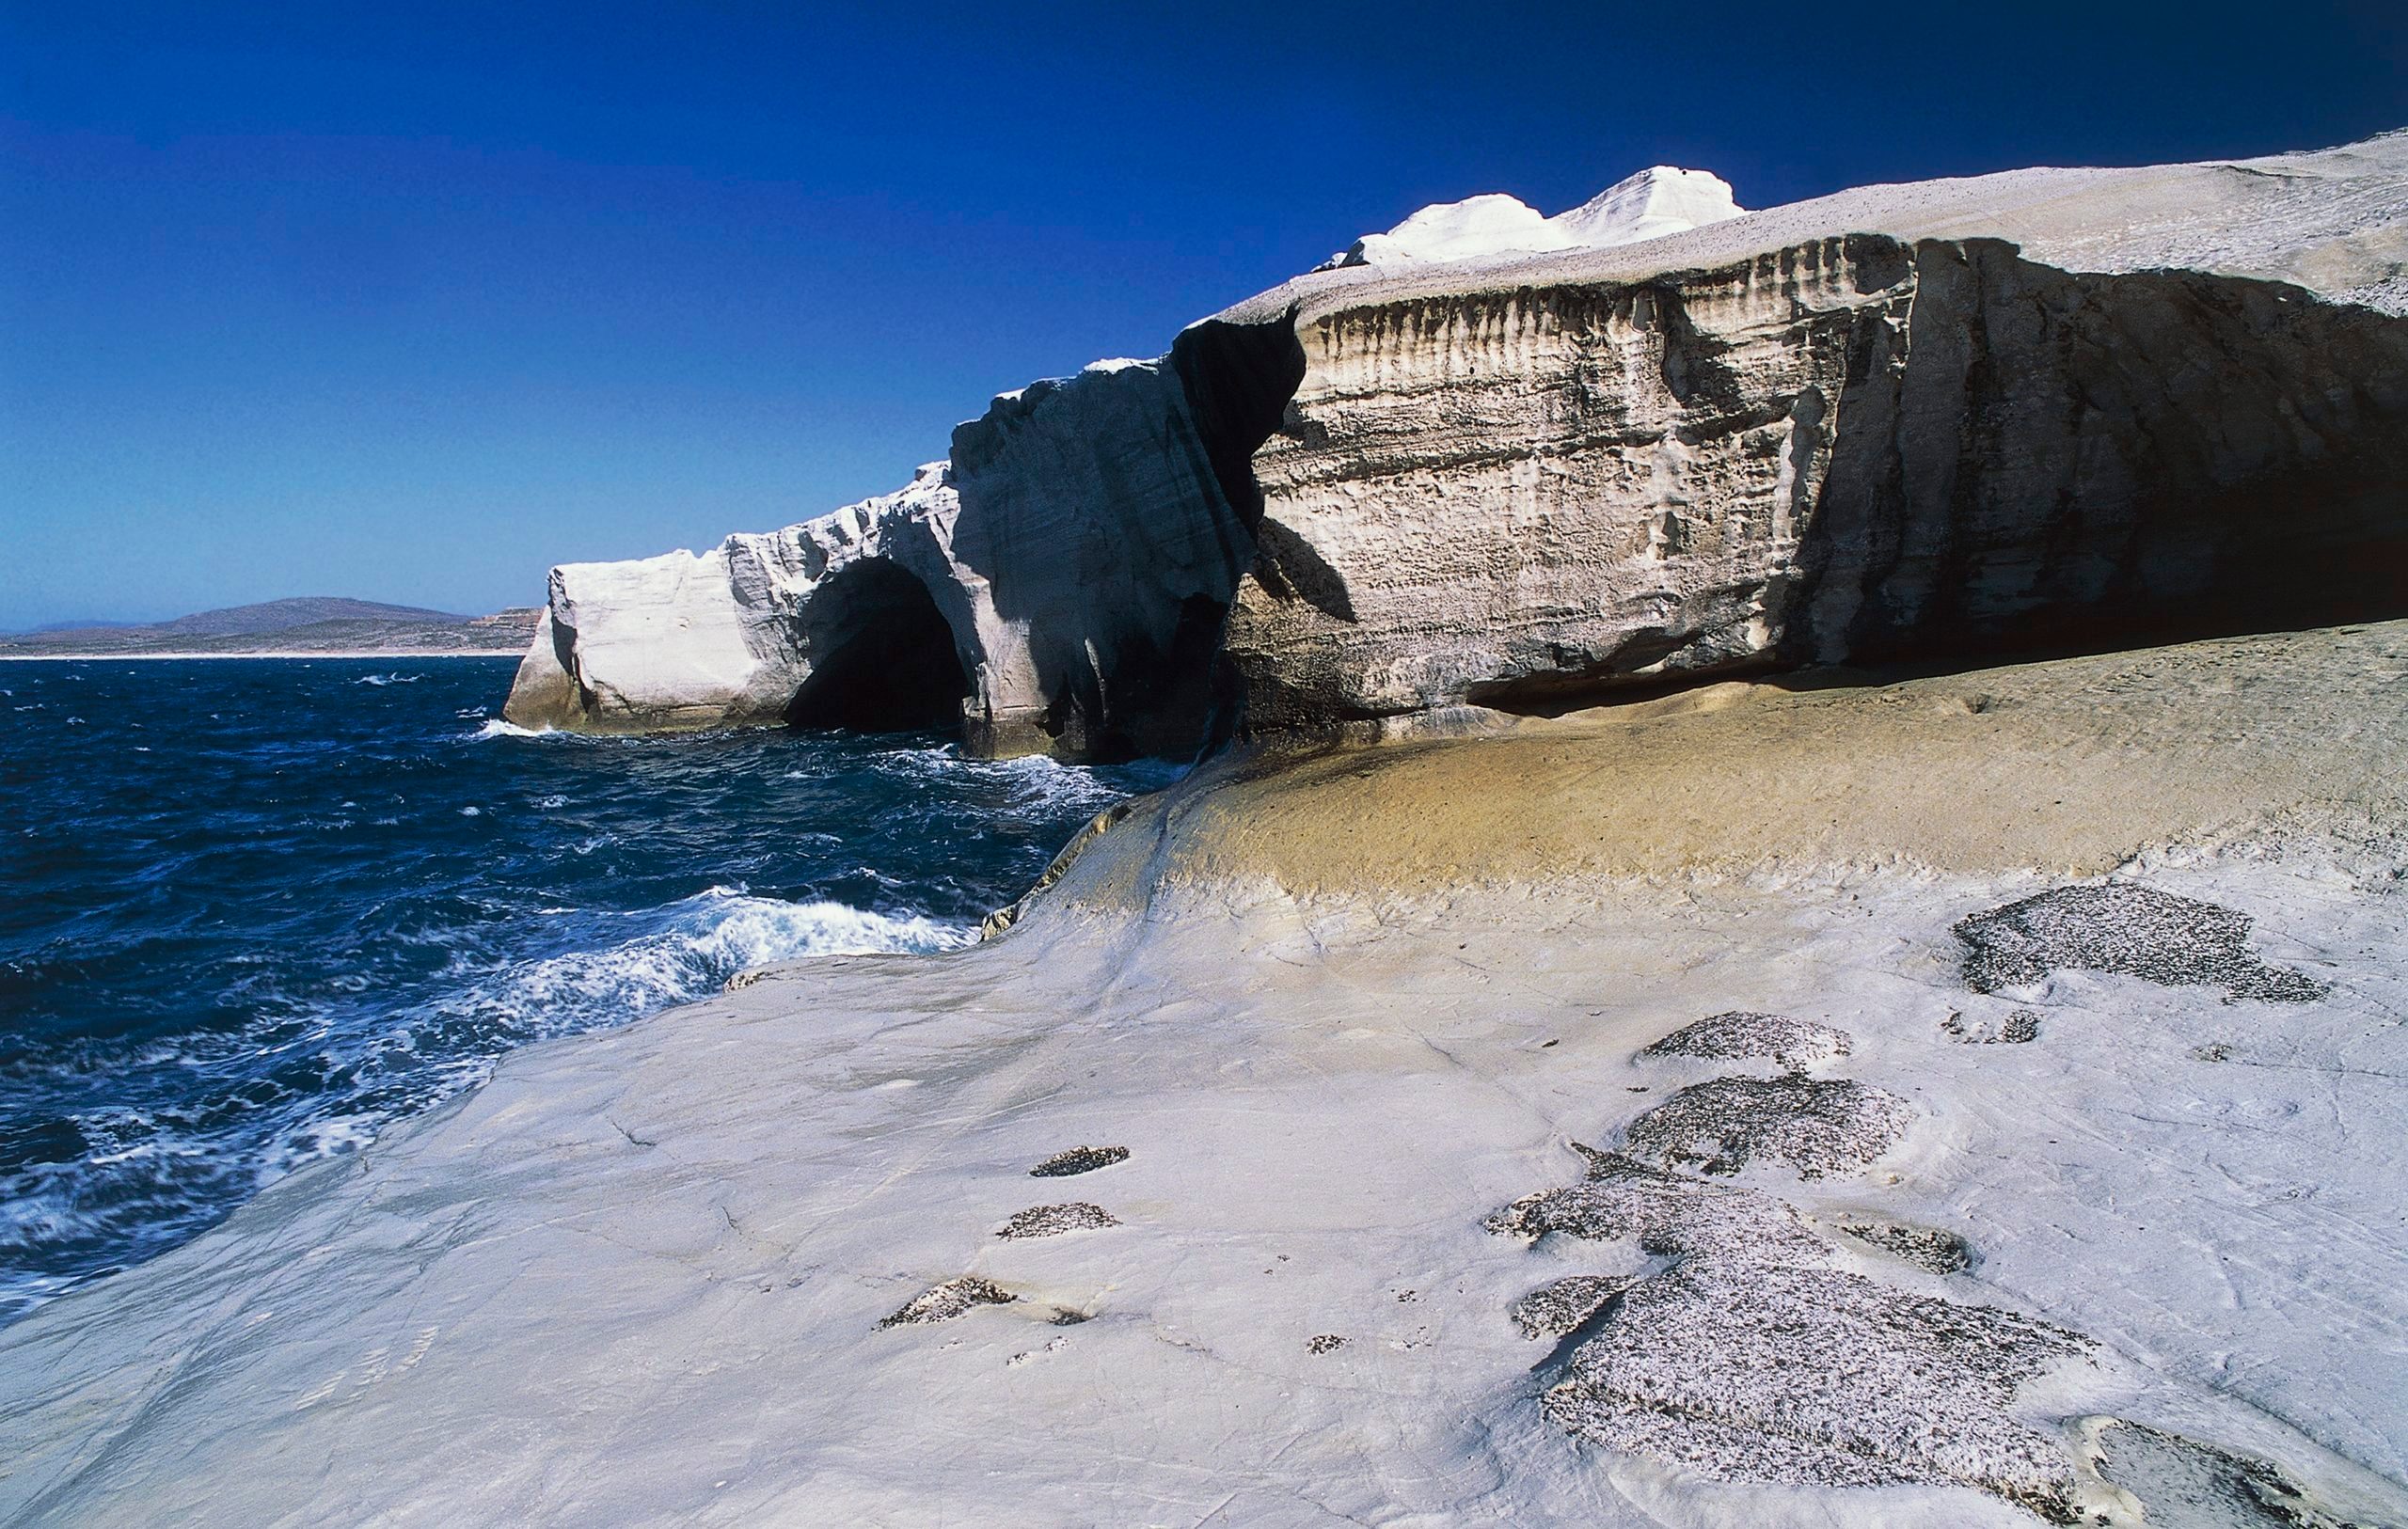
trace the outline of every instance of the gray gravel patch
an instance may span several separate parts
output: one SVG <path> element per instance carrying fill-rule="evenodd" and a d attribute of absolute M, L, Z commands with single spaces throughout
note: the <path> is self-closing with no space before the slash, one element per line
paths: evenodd
<path fill-rule="evenodd" d="M 943 1282 L 919 1294 L 876 1325 L 881 1330 L 900 1325 L 924 1324 L 951 1319 L 981 1305 L 1012 1303 L 1019 1298 L 982 1277 L 966 1275 Z"/>
<path fill-rule="evenodd" d="M 2092 1428 L 2092 1460 L 2100 1476 L 2140 1499 L 2153 1529 L 2357 1529 L 2316 1505 L 2305 1489 L 2270 1462 L 2237 1456 L 2215 1446 L 2124 1420 L 2107 1418 Z"/>
<path fill-rule="evenodd" d="M 1633 1276 L 1576 1275 L 1560 1279 L 1525 1296 L 1510 1306 L 1508 1314 L 1524 1338 L 1560 1337 L 1575 1332 L 1597 1314 L 1614 1297 L 1634 1284 Z"/>
<path fill-rule="evenodd" d="M 997 1233 L 997 1237 L 1006 1239 L 1022 1239 L 1051 1237 L 1077 1231 L 1098 1229 L 1120 1225 L 1119 1221 L 1101 1207 L 1089 1203 L 1075 1202 L 1029 1207 L 1014 1214 Z"/>
<path fill-rule="evenodd" d="M 1829 1025 L 1765 1013 L 1733 1011 L 1695 1021 L 1648 1046 L 1638 1054 L 1642 1058 L 1685 1057 L 1718 1060 L 1766 1058 L 1789 1071 L 1850 1054 L 1851 1039 L 1847 1032 Z"/>
<path fill-rule="evenodd" d="M 1124 1146 L 1101 1146 L 1082 1145 L 1055 1154 L 1029 1171 L 1030 1176 L 1042 1177 L 1072 1176 L 1115 1165 L 1129 1159 L 1131 1150 Z"/>
<path fill-rule="evenodd" d="M 1836 1230 L 1896 1258 L 1934 1273 L 1952 1274 L 1969 1269 L 1973 1262 L 1972 1249 L 1964 1237 L 1952 1231 L 1868 1218 L 1847 1217 L 1830 1222 Z"/>
<path fill-rule="evenodd" d="M 1724 1479 L 1837 1487 L 1894 1483 L 1961 1484 L 1988 1490 L 2059 1523 L 2073 1521 L 2077 1474 L 2063 1445 L 2014 1416 L 2017 1388 L 2055 1363 L 2082 1356 L 2089 1346 L 2075 1334 L 2003 1310 L 1908 1294 L 1846 1271 L 1693 1257 L 1624 1291 L 1596 1334 L 1574 1351 L 1566 1379 L 1545 1396 L 1547 1414 L 1583 1437 Z"/>
<path fill-rule="evenodd" d="M 1536 1238 L 1554 1232 L 1589 1240 L 1633 1239 L 1643 1252 L 1661 1256 L 1714 1254 L 1736 1258 L 1822 1257 L 1823 1246 L 1787 1205 L 1753 1189 L 1708 1184 L 1617 1155 L 1581 1147 L 1591 1165 L 1582 1183 L 1524 1197 L 1487 1218 L 1483 1224 L 1491 1233 Z"/>
<path fill-rule="evenodd" d="M 1774 1079 L 1725 1078 L 1689 1087 L 1638 1117 L 1627 1129 L 1627 1143 L 1632 1155 L 1712 1174 L 1730 1174 L 1754 1161 L 1778 1162 L 1809 1179 L 1864 1166 L 1900 1141 L 1915 1116 L 1910 1105 L 1895 1094 L 1850 1080 L 1815 1080 L 1791 1073 Z"/>
<path fill-rule="evenodd" d="M 2169 986 L 2200 985 L 2223 987 L 2232 999 L 2294 1002 L 2319 1000 L 2330 991 L 2329 984 L 2261 961 L 2249 947 L 2250 915 L 2126 882 L 2055 889 L 1967 918 L 1954 927 L 1964 949 L 1962 978 L 1974 991 L 1987 993 L 2039 982 L 2055 969 L 2080 969 L 2133 976 Z"/>

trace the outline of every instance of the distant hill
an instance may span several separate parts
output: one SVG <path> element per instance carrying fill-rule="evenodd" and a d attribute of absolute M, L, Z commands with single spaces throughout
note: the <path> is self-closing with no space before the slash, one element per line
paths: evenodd
<path fill-rule="evenodd" d="M 295 597 L 201 612 L 151 625 L 150 629 L 182 634 L 213 636 L 277 633 L 325 622 L 372 621 L 448 624 L 465 623 L 472 618 L 436 610 L 338 597 Z"/>
<path fill-rule="evenodd" d="M 150 654 L 205 654 L 233 656 L 259 653 L 290 652 L 333 656 L 416 653 L 519 653 L 531 638 L 540 610 L 521 607 L 481 617 L 339 597 L 297 597 L 201 612 L 161 623 L 124 624 L 65 623 L 0 638 L 0 656 L 135 656 Z"/>

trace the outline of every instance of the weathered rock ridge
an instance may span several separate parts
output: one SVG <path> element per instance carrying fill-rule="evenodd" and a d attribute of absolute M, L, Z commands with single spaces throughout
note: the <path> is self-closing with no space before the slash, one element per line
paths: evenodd
<path fill-rule="evenodd" d="M 630 731 L 773 721 L 870 728 L 959 723 L 972 751 L 1191 755 L 1240 724 L 1262 733 L 1468 704 L 1544 712 L 1622 687 L 1798 664 L 1975 658 L 2355 620 L 2408 610 L 2408 133 L 2321 153 L 2131 170 L 2046 170 L 1866 190 L 1681 229 L 1624 196 L 1616 244 L 1370 262 L 1305 276 L 1188 330 L 1160 361 L 1108 363 L 1002 398 L 905 491 L 702 555 L 556 569 L 547 615 L 508 709 L 520 724 Z"/>
<path fill-rule="evenodd" d="M 506 714 L 515 723 L 599 732 L 640 732 L 770 723 L 884 730 L 958 725 L 971 750 L 993 755 L 1050 750 L 1075 758 L 1195 754 L 1232 698 L 1212 690 L 1223 617 L 1249 560 L 1259 501 L 1247 463 L 1271 429 L 1295 378 L 1288 330 L 1202 324 L 1159 361 L 1112 361 L 998 397 L 985 415 L 956 429 L 949 460 L 924 466 L 909 487 L 772 533 L 736 535 L 710 553 L 555 568 L 545 622 L 514 686 Z"/>
<path fill-rule="evenodd" d="M 1307 377 L 1257 467 L 1268 501 L 1257 567 L 1238 598 L 1228 637 L 1258 729 L 1472 703 L 1537 708 L 1612 684 L 1774 664 L 1970 655 L 2307 624 L 2393 611 L 2408 594 L 2408 321 L 2321 302 L 2295 287 L 2192 273 L 2082 276 L 2036 264 L 2002 243 L 1846 235 L 1797 244 L 1711 270 L 1614 282 L 1395 297 L 1335 308 L 1304 324 Z"/>

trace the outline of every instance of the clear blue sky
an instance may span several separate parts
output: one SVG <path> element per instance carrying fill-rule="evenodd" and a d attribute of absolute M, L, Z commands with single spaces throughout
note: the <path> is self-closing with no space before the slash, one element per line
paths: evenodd
<path fill-rule="evenodd" d="M 1754 207 L 1859 184 L 2049 163 L 2136 163 L 2325 145 L 2408 124 L 2408 31 L 2392 4 L 1854 6 L 1113 6 L 513 5 L 121 5 L 0 0 L 0 629 L 81 617 L 152 618 L 283 594 L 345 594 L 475 611 L 536 601 L 550 562 L 646 554 L 785 523 L 898 484 L 994 392 L 1106 355 L 1158 354 L 1182 323 L 1282 278 L 1427 202 L 1503 189 L 1552 213 L 1655 161 L 1716 169 Z"/>

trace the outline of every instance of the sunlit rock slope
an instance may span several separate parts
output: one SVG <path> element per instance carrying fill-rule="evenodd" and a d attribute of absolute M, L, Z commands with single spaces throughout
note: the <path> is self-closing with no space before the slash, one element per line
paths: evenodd
<path fill-rule="evenodd" d="M 2395 1146 L 2408 1123 L 2406 623 L 1823 688 L 1734 683 L 1560 718 L 1456 717 L 1459 735 L 1226 759 L 1118 814 L 1001 937 L 943 956 L 835 958 L 767 970 L 720 1000 L 512 1056 L 487 1086 L 360 1153 L 292 1176 L 191 1246 L 58 1300 L 0 1335 L 0 1521 L 14 1523 L 1583 1524 L 1651 1529 L 2094 1525 L 2138 1529 L 2408 1524 L 2408 1289 Z"/>

